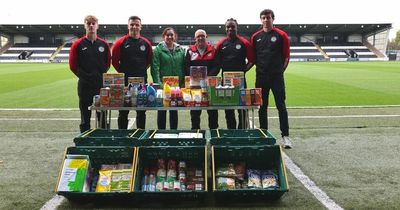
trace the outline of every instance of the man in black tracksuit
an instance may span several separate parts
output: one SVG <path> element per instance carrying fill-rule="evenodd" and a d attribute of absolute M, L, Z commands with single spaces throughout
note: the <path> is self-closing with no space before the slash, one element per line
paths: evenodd
<path fill-rule="evenodd" d="M 223 72 L 227 72 L 238 71 L 246 73 L 254 64 L 255 57 L 253 49 L 250 43 L 246 39 L 242 37 L 237 34 L 237 27 L 238 25 L 236 20 L 231 18 L 226 21 L 225 25 L 226 35 L 228 35 L 218 42 L 216 46 L 217 55 L 217 59 L 220 63 Z M 236 122 L 234 110 L 225 110 L 225 116 L 228 129 L 236 129 Z M 247 128 L 247 124 L 248 120 L 247 115 L 247 111 L 243 110 L 239 110 L 239 121 L 238 128 L 243 129 Z M 244 84 L 246 89 L 247 84 Z M 243 122 L 245 123 L 243 126 Z"/>
<path fill-rule="evenodd" d="M 110 62 L 111 58 L 109 45 L 106 41 L 97 37 L 98 23 L 98 19 L 94 16 L 89 15 L 84 18 L 84 26 L 86 31 L 86 35 L 74 42 L 70 49 L 69 64 L 71 71 L 79 78 L 78 83 L 78 87 L 79 105 L 81 117 L 80 132 L 82 133 L 85 131 L 90 129 L 90 125 L 91 111 L 87 108 L 92 105 L 93 100 L 93 96 L 98 95 L 103 83 L 103 73 L 107 72 L 110 66 Z M 105 128 L 105 116 L 99 126 Z M 99 113 L 97 113 L 99 120 Z"/>
<path fill-rule="evenodd" d="M 128 77 L 144 77 L 145 83 L 147 83 L 147 69 L 150 65 L 153 53 L 151 42 L 145 38 L 140 35 L 141 27 L 141 19 L 137 16 L 131 16 L 128 21 L 128 34 L 122 37 L 116 41 L 112 49 L 112 64 L 117 71 L 125 74 L 125 85 L 128 85 Z M 129 111 L 119 111 L 118 122 L 118 129 L 127 129 L 128 125 L 128 117 Z M 146 116 L 145 111 L 136 111 L 137 114 L 136 119 L 137 128 L 145 129 L 146 121 Z"/>
<path fill-rule="evenodd" d="M 207 35 L 205 31 L 200 29 L 195 32 L 195 45 L 190 46 L 187 52 L 185 60 L 185 66 L 186 64 L 184 75 L 189 76 L 190 74 L 190 66 L 207 66 L 207 76 L 217 76 L 219 72 L 219 67 L 216 61 L 215 55 L 216 51 L 212 45 L 207 43 Z M 210 129 L 214 129 L 218 128 L 218 110 L 207 110 L 208 114 L 208 123 Z M 190 111 L 191 116 L 192 129 L 200 129 L 200 122 L 201 110 L 194 110 Z"/>
<path fill-rule="evenodd" d="M 263 28 L 252 35 L 251 42 L 254 48 L 256 56 L 256 88 L 262 88 L 263 105 L 259 108 L 259 119 L 260 127 L 266 129 L 268 128 L 268 119 L 267 112 L 269 91 L 272 90 L 275 100 L 276 106 L 278 110 L 281 134 L 282 138 L 282 143 L 285 148 L 291 148 L 292 144 L 289 135 L 289 131 L 288 114 L 285 102 L 286 96 L 284 78 L 284 72 L 288 66 L 290 54 L 290 43 L 287 33 L 273 26 L 274 14 L 272 10 L 267 9 L 260 12 L 260 18 Z"/>

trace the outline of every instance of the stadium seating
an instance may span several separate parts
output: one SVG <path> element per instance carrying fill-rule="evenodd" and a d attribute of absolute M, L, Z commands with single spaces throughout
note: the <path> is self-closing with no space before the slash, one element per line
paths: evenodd
<path fill-rule="evenodd" d="M 321 47 L 331 59 L 340 60 L 345 60 L 357 58 L 360 59 L 370 59 L 377 58 L 377 56 L 361 43 L 359 42 L 352 42 L 354 43 L 346 42 L 348 43 L 334 44 L 321 44 Z"/>
<path fill-rule="evenodd" d="M 372 60 L 378 58 L 378 56 L 362 43 L 358 42 L 352 42 L 329 44 L 323 43 L 319 45 L 308 42 L 305 43 L 301 42 L 292 42 L 290 49 L 290 57 L 291 61 L 321 61 L 328 60 L 335 61 L 360 60 Z M 27 44 L 18 44 L 11 47 L 0 56 L 0 61 L 7 62 L 19 61 L 40 62 L 68 62 L 71 43 L 68 43 L 63 46 L 39 46 Z"/>
<path fill-rule="evenodd" d="M 291 43 L 290 51 L 290 57 L 291 61 L 316 61 L 323 60 L 324 58 L 320 51 L 317 48 L 313 43 L 309 42 L 305 43 Z"/>
<path fill-rule="evenodd" d="M 46 62 L 47 62 L 52 54 L 57 48 L 58 47 L 52 46 L 33 46 L 29 44 L 18 44 L 9 48 L 7 51 L 0 55 L 0 60 L 7 60 L 12 61 L 25 60 L 41 62 L 41 61 Z"/>

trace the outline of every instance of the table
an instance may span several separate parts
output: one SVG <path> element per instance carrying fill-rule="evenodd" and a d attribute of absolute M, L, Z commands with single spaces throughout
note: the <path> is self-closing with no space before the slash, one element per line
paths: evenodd
<path fill-rule="evenodd" d="M 92 106 L 88 107 L 89 110 L 96 111 L 100 111 L 100 122 L 102 122 L 104 115 L 107 117 L 107 127 L 109 130 L 111 123 L 111 111 L 148 111 L 152 110 L 159 111 L 178 110 L 176 111 L 185 110 L 224 110 L 230 109 L 237 110 L 250 110 L 252 111 L 252 115 L 251 120 L 252 120 L 252 124 L 251 128 L 253 129 L 255 128 L 254 119 L 254 111 L 255 109 L 259 109 L 259 106 L 253 105 L 255 106 L 219 106 L 197 107 L 102 107 Z M 95 113 L 96 118 L 95 123 L 95 127 L 98 128 L 98 121 L 97 116 Z M 242 125 L 245 125 L 244 121 L 246 117 L 243 117 Z"/>

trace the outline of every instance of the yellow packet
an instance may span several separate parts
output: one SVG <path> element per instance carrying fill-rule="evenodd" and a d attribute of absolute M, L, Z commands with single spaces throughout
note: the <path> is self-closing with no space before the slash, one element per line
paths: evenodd
<path fill-rule="evenodd" d="M 96 188 L 96 192 L 110 192 L 111 185 L 112 171 L 113 170 L 100 170 L 99 172 L 99 176 Z"/>

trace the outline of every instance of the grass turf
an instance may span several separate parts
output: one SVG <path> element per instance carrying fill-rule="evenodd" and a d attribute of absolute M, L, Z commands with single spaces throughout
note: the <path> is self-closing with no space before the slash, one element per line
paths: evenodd
<path fill-rule="evenodd" d="M 312 62 L 306 63 L 292 62 L 289 66 L 285 74 L 288 106 L 326 106 L 343 105 L 347 106 L 356 105 L 400 105 L 400 62 L 328 62 L 324 63 L 320 62 Z M 78 107 L 78 102 L 76 90 L 77 79 L 70 71 L 67 64 L 0 64 L 0 108 L 74 108 Z M 247 81 L 250 87 L 254 87 L 255 71 L 255 67 L 247 73 Z M 273 97 L 269 97 L 272 104 L 273 102 Z"/>

